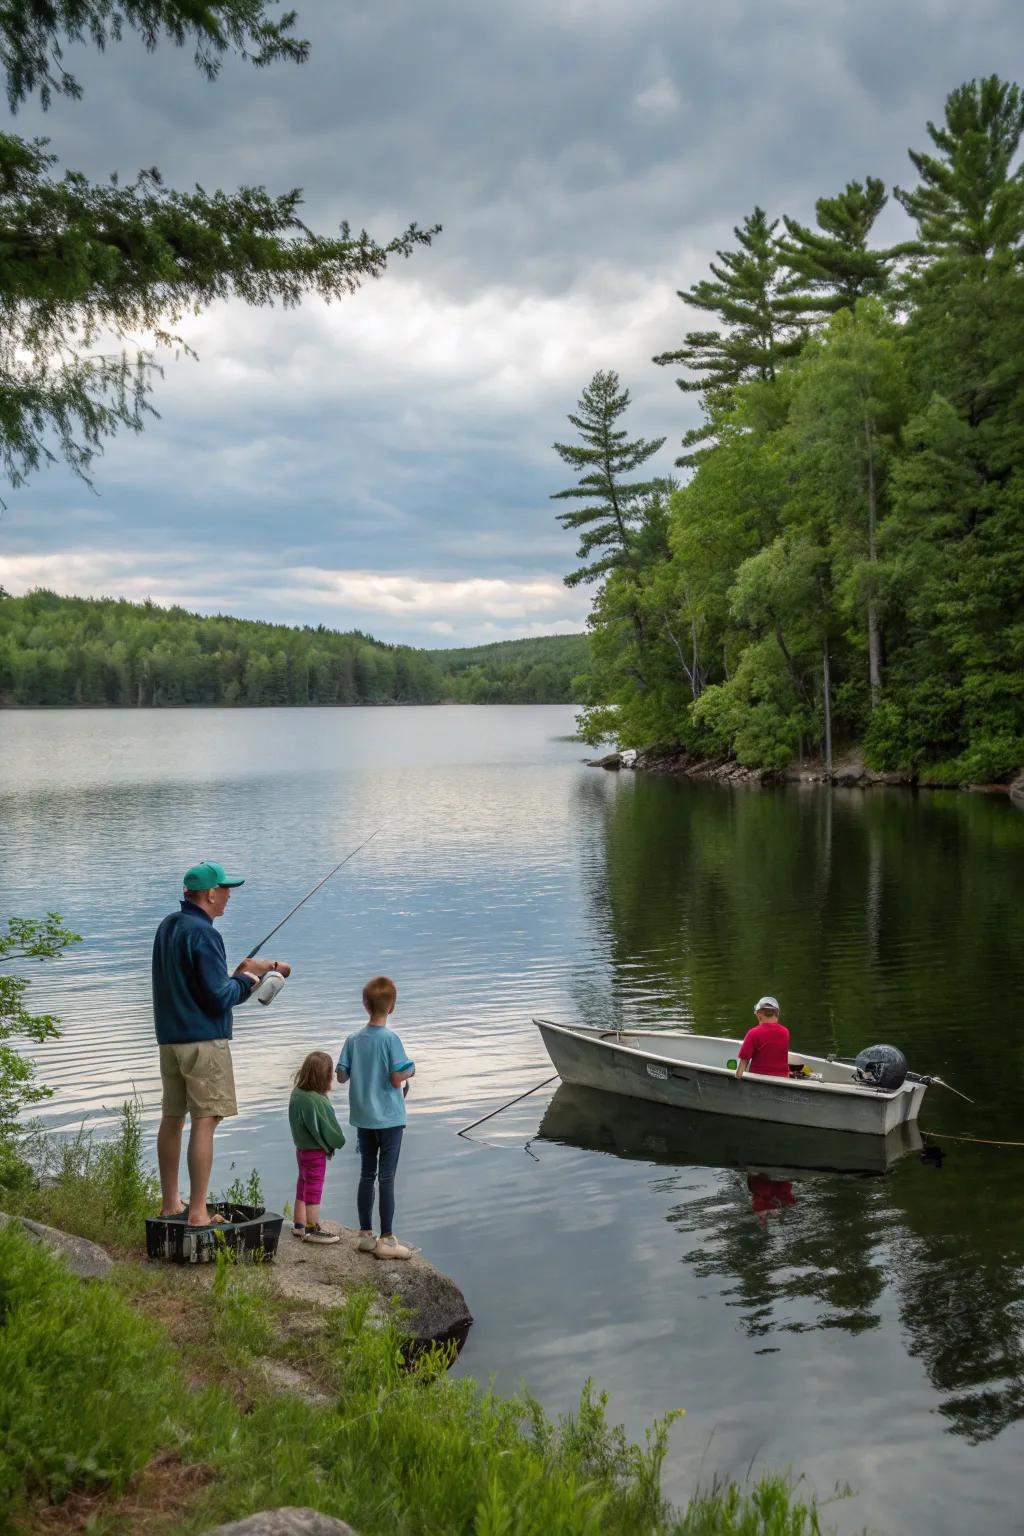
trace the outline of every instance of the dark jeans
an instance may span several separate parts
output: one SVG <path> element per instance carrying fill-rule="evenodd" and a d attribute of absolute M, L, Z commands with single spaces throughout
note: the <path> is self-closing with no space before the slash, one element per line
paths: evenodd
<path fill-rule="evenodd" d="M 361 1172 L 357 1195 L 358 1217 L 361 1230 L 370 1231 L 373 1227 L 374 1184 L 379 1183 L 380 1230 L 382 1235 L 392 1234 L 395 1204 L 394 1195 L 395 1174 L 400 1153 L 404 1127 L 398 1126 L 377 1130 L 357 1129 L 357 1142 L 361 1160 Z"/>

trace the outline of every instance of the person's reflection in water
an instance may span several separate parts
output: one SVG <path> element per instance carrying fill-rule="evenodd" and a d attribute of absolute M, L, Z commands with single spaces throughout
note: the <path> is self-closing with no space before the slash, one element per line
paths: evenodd
<path fill-rule="evenodd" d="M 753 1212 L 757 1215 L 760 1225 L 767 1226 L 769 1214 L 794 1205 L 796 1201 L 791 1181 L 773 1178 L 763 1173 L 749 1172 L 747 1176 L 747 1184 L 751 1197 Z"/>

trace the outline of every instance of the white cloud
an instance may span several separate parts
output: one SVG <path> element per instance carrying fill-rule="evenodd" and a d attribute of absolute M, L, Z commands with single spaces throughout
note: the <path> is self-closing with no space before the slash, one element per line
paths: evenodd
<path fill-rule="evenodd" d="M 329 571 L 312 568 L 300 568 L 281 573 L 283 580 L 278 597 L 332 605 L 344 611 L 383 614 L 449 622 L 452 614 L 465 618 L 535 623 L 537 615 L 551 615 L 553 622 L 570 622 L 581 628 L 588 601 L 570 593 L 556 576 L 518 580 L 481 578 L 459 579 L 426 579 L 418 576 L 368 571 Z"/>
<path fill-rule="evenodd" d="M 5 559 L 0 567 L 3 583 L 16 597 L 38 586 L 82 596 L 119 596 L 138 601 L 148 597 L 161 606 L 176 604 L 203 612 L 222 612 L 254 617 L 275 614 L 285 623 L 298 613 L 309 619 L 311 608 L 331 610 L 317 615 L 341 629 L 370 627 L 379 638 L 423 643 L 436 634 L 456 639 L 505 638 L 529 634 L 578 632 L 584 625 L 589 599 L 581 592 L 570 592 L 556 574 L 506 579 L 423 577 L 408 573 L 276 566 L 272 558 L 243 553 L 227 568 L 208 551 L 176 548 L 144 557 L 95 549 L 68 550 L 46 555 L 19 555 Z"/>

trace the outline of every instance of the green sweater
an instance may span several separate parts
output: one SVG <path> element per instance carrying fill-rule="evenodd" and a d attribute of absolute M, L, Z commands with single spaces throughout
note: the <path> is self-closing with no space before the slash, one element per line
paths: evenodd
<path fill-rule="evenodd" d="M 325 1095 L 308 1090 L 292 1089 L 289 1105 L 289 1123 L 296 1148 L 307 1150 L 324 1150 L 330 1158 L 334 1151 L 344 1146 L 345 1138 L 329 1100 Z"/>

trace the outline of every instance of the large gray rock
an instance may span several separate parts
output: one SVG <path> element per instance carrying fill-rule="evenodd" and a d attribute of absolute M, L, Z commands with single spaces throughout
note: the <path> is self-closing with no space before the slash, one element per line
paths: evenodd
<path fill-rule="evenodd" d="M 454 1282 L 416 1253 L 409 1261 L 381 1260 L 357 1250 L 358 1232 L 329 1222 L 342 1238 L 338 1245 L 322 1246 L 297 1242 L 285 1228 L 273 1266 L 267 1266 L 268 1279 L 285 1295 L 330 1306 L 342 1304 L 347 1293 L 359 1286 L 372 1285 L 384 1299 L 394 1297 L 413 1313 L 407 1325 L 418 1345 L 455 1341 L 460 1348 L 473 1320 L 464 1296 Z"/>
<path fill-rule="evenodd" d="M 0 1223 L 14 1222 L 18 1224 L 36 1241 L 48 1247 L 61 1256 L 71 1271 L 82 1278 L 107 1278 L 113 1269 L 113 1261 L 103 1248 L 90 1241 L 23 1217 L 12 1216 L 0 1211 Z"/>
<path fill-rule="evenodd" d="M 308 1508 L 285 1507 L 259 1512 L 241 1520 L 220 1525 L 208 1532 L 206 1536 L 358 1536 L 354 1529 L 343 1521 Z"/>

